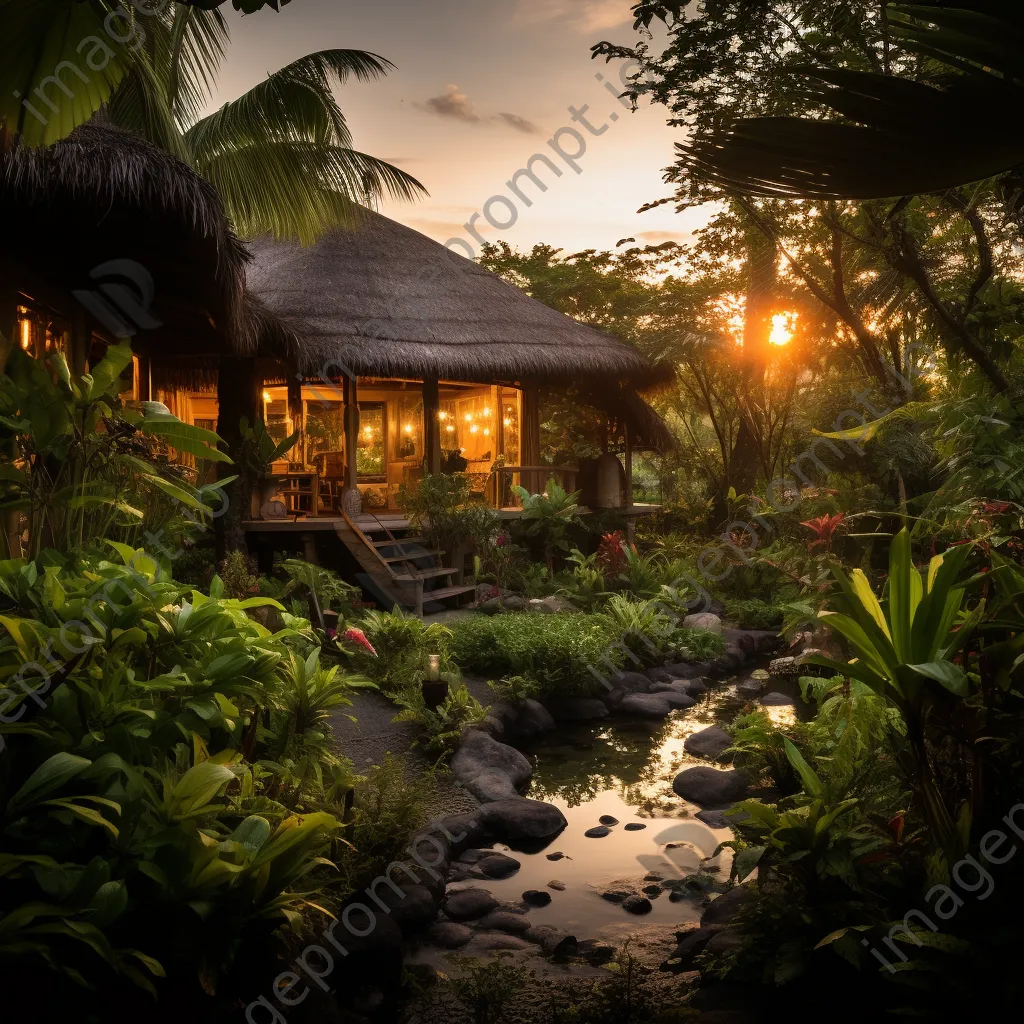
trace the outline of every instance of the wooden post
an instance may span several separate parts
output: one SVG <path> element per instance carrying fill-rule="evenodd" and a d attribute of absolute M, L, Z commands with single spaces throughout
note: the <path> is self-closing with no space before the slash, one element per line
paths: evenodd
<path fill-rule="evenodd" d="M 253 492 L 257 482 L 252 472 L 237 458 L 241 443 L 240 422 L 243 415 L 252 426 L 260 415 L 263 379 L 255 358 L 223 356 L 218 369 L 218 403 L 219 407 L 217 432 L 226 443 L 229 455 L 237 461 L 234 465 L 218 463 L 218 476 L 222 478 L 237 473 L 240 479 L 226 488 L 228 506 L 225 512 L 216 519 L 217 544 L 219 558 L 231 550 L 247 550 L 243 523 L 251 517 Z"/>
<path fill-rule="evenodd" d="M 520 462 L 522 466 L 535 467 L 540 464 L 540 433 L 541 415 L 538 391 L 536 385 L 526 384 L 522 390 L 520 437 Z M 530 479 L 521 479 L 520 485 L 534 493 L 533 478 L 538 475 L 535 473 L 522 474 Z M 543 486 L 542 482 L 537 488 L 537 491 Z"/>
<path fill-rule="evenodd" d="M 356 489 L 358 484 L 357 451 L 359 432 L 359 417 L 357 383 L 356 378 L 345 376 L 344 381 L 344 416 L 346 465 L 345 482 L 346 489 Z"/>
<path fill-rule="evenodd" d="M 439 383 L 437 379 L 424 379 L 423 384 L 424 443 L 426 472 L 435 475 L 441 473 L 441 437 Z"/>
<path fill-rule="evenodd" d="M 624 439 L 625 443 L 624 458 L 625 484 L 625 506 L 628 510 L 633 504 L 633 457 L 631 428 L 627 421 L 624 425 Z"/>
<path fill-rule="evenodd" d="M 304 469 L 306 462 L 304 405 L 302 399 L 301 382 L 290 368 L 288 372 L 287 396 L 289 416 L 292 424 L 293 432 L 299 432 L 295 447 L 292 450 L 290 461 L 301 464 Z M 312 513 L 316 514 L 318 510 L 314 509 Z"/>

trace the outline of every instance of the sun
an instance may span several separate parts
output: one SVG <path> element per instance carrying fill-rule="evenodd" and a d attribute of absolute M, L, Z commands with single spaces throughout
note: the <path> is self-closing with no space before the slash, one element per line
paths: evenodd
<path fill-rule="evenodd" d="M 772 327 L 768 339 L 769 343 L 778 346 L 783 346 L 789 343 L 794 334 L 794 327 L 797 317 L 797 313 L 777 313 L 772 316 Z"/>

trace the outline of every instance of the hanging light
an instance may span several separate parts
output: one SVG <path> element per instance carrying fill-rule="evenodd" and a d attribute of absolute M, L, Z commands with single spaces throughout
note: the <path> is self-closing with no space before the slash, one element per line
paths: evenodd
<path fill-rule="evenodd" d="M 473 418 L 472 414 L 467 413 L 464 417 L 465 421 L 465 422 L 470 423 L 472 422 Z"/>
<path fill-rule="evenodd" d="M 446 411 L 439 411 L 438 416 L 439 420 L 442 421 L 446 420 L 448 415 Z"/>
<path fill-rule="evenodd" d="M 446 431 L 449 433 L 454 433 L 455 429 L 453 425 L 452 427 L 450 424 L 446 426 Z"/>
<path fill-rule="evenodd" d="M 487 417 L 490 416 L 491 412 L 490 408 L 486 406 L 483 409 L 483 416 Z"/>
<path fill-rule="evenodd" d="M 471 434 L 475 434 L 477 433 L 479 428 L 476 424 L 474 424 L 470 426 L 470 432 Z"/>
<path fill-rule="evenodd" d="M 513 421 L 508 417 L 503 418 L 503 426 L 507 428 L 511 426 Z"/>
<path fill-rule="evenodd" d="M 411 424 L 406 424 L 403 431 L 407 434 L 412 434 L 413 428 Z"/>
<path fill-rule="evenodd" d="M 31 346 L 32 336 L 32 325 L 30 320 L 26 319 L 21 321 L 21 346 L 23 350 L 29 350 Z"/>
<path fill-rule="evenodd" d="M 364 436 L 371 439 L 373 435 L 373 431 L 371 427 L 368 426 L 363 429 Z"/>
<path fill-rule="evenodd" d="M 264 403 L 269 403 L 273 400 L 269 390 L 264 389 L 262 395 Z"/>
<path fill-rule="evenodd" d="M 486 427 L 483 431 L 483 435 L 486 437 L 490 437 L 490 429 Z"/>

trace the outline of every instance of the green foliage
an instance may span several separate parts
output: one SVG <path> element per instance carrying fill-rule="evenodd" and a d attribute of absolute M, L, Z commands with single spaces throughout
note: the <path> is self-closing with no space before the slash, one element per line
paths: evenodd
<path fill-rule="evenodd" d="M 569 531 L 580 523 L 579 491 L 569 493 L 552 478 L 548 482 L 544 492 L 532 495 L 523 487 L 515 485 L 512 489 L 519 499 L 522 507 L 522 514 L 515 527 L 524 537 L 536 540 L 543 552 L 549 576 L 553 573 L 554 552 L 570 550 Z"/>
<path fill-rule="evenodd" d="M 426 474 L 414 490 L 400 484 L 397 497 L 398 504 L 415 531 L 426 535 L 432 546 L 449 552 L 474 540 L 481 544 L 489 540 L 498 528 L 497 514 L 482 502 L 472 500 L 469 481 L 464 475 Z"/>
<path fill-rule="evenodd" d="M 440 758 L 450 756 L 458 746 L 464 727 L 483 718 L 487 710 L 471 695 L 463 682 L 455 674 L 448 677 L 449 689 L 444 701 L 437 709 L 429 709 L 425 703 L 422 689 L 419 685 L 410 686 L 396 694 L 393 699 L 403 710 L 394 720 L 415 722 L 424 733 L 423 743 L 427 751 Z"/>
<path fill-rule="evenodd" d="M 221 566 L 219 575 L 224 587 L 224 591 L 229 597 L 242 600 L 259 592 L 259 579 L 254 570 L 253 562 L 246 553 L 239 550 L 229 552 Z"/>
<path fill-rule="evenodd" d="M 451 657 L 464 671 L 483 676 L 523 675 L 536 680 L 543 696 L 596 693 L 601 678 L 623 663 L 623 652 L 613 647 L 618 636 L 605 617 L 581 614 L 508 613 L 491 617 L 476 616 L 452 622 Z"/>
<path fill-rule="evenodd" d="M 253 479 L 260 481 L 269 477 L 272 464 L 286 456 L 298 440 L 299 434 L 295 432 L 279 442 L 268 432 L 263 419 L 257 419 L 250 425 L 247 417 L 242 417 L 239 426 L 240 442 L 237 461 L 248 470 Z"/>
<path fill-rule="evenodd" d="M 540 692 L 540 687 L 536 680 L 527 676 L 517 675 L 509 675 L 497 682 L 492 681 L 487 684 L 498 701 L 519 704 L 528 699 L 536 698 Z"/>
<path fill-rule="evenodd" d="M 300 559 L 284 559 L 279 566 L 289 580 L 282 593 L 283 598 L 297 593 L 307 598 L 322 625 L 323 613 L 333 611 L 338 614 L 339 623 L 345 621 L 354 615 L 354 602 L 360 598 L 361 592 L 359 588 L 342 580 L 336 572 Z"/>
<path fill-rule="evenodd" d="M 725 602 L 725 614 L 728 619 L 736 622 L 740 629 L 753 629 L 776 630 L 782 626 L 784 618 L 784 612 L 779 608 L 767 602 L 754 598 L 745 600 L 730 600 Z"/>
<path fill-rule="evenodd" d="M 426 667 L 428 655 L 437 654 L 441 656 L 442 669 L 447 669 L 452 631 L 438 623 L 427 624 L 417 617 L 396 607 L 391 613 L 373 610 L 364 613 L 359 623 L 377 653 L 376 658 L 356 649 L 355 661 L 361 670 L 378 684 L 389 696 L 401 691 L 411 683 L 422 679 Z"/>
<path fill-rule="evenodd" d="M 454 996 L 469 1014 L 473 1024 L 498 1024 L 507 1019 L 508 1008 L 516 996 L 521 993 L 527 980 L 527 972 L 522 968 L 505 962 L 504 956 L 500 954 L 492 960 L 485 963 L 466 957 L 452 956 L 453 963 L 462 969 L 461 974 L 452 977 L 449 983 Z"/>

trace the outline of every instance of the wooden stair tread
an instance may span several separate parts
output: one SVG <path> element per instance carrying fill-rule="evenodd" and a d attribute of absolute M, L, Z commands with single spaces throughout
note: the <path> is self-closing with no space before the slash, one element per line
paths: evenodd
<path fill-rule="evenodd" d="M 476 585 L 455 585 L 430 591 L 425 591 L 423 597 L 424 603 L 442 600 L 476 590 Z"/>
<path fill-rule="evenodd" d="M 406 536 L 400 538 L 372 541 L 373 547 L 378 548 L 383 548 L 405 544 L 420 544 L 425 542 L 427 538 L 420 536 Z"/>
<path fill-rule="evenodd" d="M 443 576 L 450 576 L 455 574 L 457 570 L 453 568 L 438 567 L 421 570 L 404 574 L 396 575 L 395 579 L 402 582 L 409 582 L 428 579 Z"/>
<path fill-rule="evenodd" d="M 414 560 L 429 556 L 439 555 L 445 553 L 440 549 L 431 549 L 400 555 L 382 556 L 385 563 L 394 563 Z"/>

